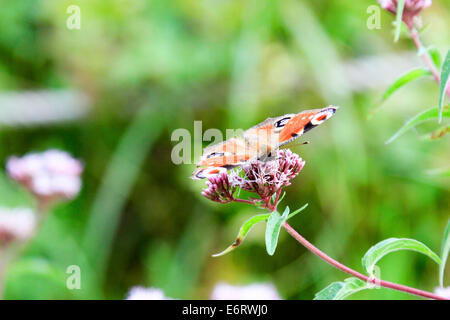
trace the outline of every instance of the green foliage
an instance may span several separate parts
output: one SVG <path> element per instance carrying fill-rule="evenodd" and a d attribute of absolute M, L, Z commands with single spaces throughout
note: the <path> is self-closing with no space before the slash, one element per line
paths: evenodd
<path fill-rule="evenodd" d="M 269 217 L 267 223 L 265 235 L 266 250 L 269 255 L 273 255 L 277 246 L 280 230 L 283 224 L 288 218 L 290 212 L 289 207 L 286 207 L 285 210 L 281 216 L 277 211 L 272 212 Z"/>
<path fill-rule="evenodd" d="M 445 229 L 442 241 L 441 252 L 440 256 L 441 260 L 441 263 L 439 267 L 439 278 L 440 286 L 443 287 L 444 285 L 444 273 L 448 257 L 450 250 L 450 220 L 449 220 Z"/>
<path fill-rule="evenodd" d="M 264 251 L 263 234 L 245 238 L 246 245 L 218 260 L 209 256 L 221 249 L 216 235 L 235 233 L 242 223 L 258 210 L 254 206 L 213 204 L 200 196 L 204 183 L 189 180 L 194 164 L 175 165 L 169 157 L 175 142 L 170 140 L 173 129 L 187 129 L 194 139 L 193 122 L 201 120 L 203 129 L 246 129 L 267 118 L 331 104 L 343 105 L 334 118 L 304 136 L 311 145 L 289 147 L 307 161 L 304 169 L 288 188 L 283 204 L 291 207 L 308 202 L 309 215 L 300 217 L 302 233 L 343 262 L 359 261 L 359 250 L 393 235 L 406 235 L 436 246 L 440 241 L 440 231 L 447 221 L 449 189 L 449 168 L 429 170 L 446 164 L 449 158 L 448 135 L 431 143 L 421 143 L 412 135 L 404 135 L 400 144 L 384 146 L 386 133 L 399 127 L 405 113 L 416 114 L 425 106 L 436 105 L 436 85 L 424 80 L 419 90 L 397 91 L 384 102 L 389 112 L 366 122 L 365 108 L 374 103 L 374 91 L 383 90 L 383 79 L 396 77 L 396 67 L 374 71 L 372 61 L 388 61 L 393 56 L 412 50 L 412 44 L 407 40 L 392 43 L 389 13 L 383 13 L 381 30 L 365 29 L 367 7 L 374 4 L 373 0 L 351 1 L 260 0 L 242 1 L 114 1 L 92 0 L 79 2 L 82 14 L 80 31 L 66 29 L 66 9 L 73 1 L 3 1 L 0 12 L 0 89 L 2 96 L 37 90 L 56 92 L 60 89 L 80 91 L 89 98 L 89 114 L 69 121 L 58 120 L 63 110 L 58 107 L 51 115 L 55 122 L 31 122 L 41 112 L 36 99 L 20 100 L 31 106 L 29 113 L 20 112 L 20 104 L 10 110 L 0 107 L 0 161 L 4 167 L 7 157 L 50 148 L 63 149 L 82 159 L 85 165 L 82 194 L 72 202 L 59 205 L 48 216 L 41 231 L 8 271 L 6 298 L 123 299 L 130 287 L 138 285 L 162 288 L 174 298 L 207 299 L 216 282 L 273 281 L 285 299 L 307 299 L 336 279 L 336 274 L 323 261 L 307 255 L 294 259 L 303 249 L 293 241 L 286 241 L 277 255 L 269 256 Z M 399 255 L 397 265 L 385 265 L 383 270 L 393 281 L 432 290 L 435 286 L 434 264 L 424 264 L 419 255 Z M 424 23 L 434 20 L 422 40 L 442 51 L 449 44 L 440 32 L 449 28 L 450 12 L 443 1 L 423 11 Z M 33 206 L 33 199 L 0 170 L 0 207 Z M 65 267 L 79 264 L 83 275 L 82 290 L 67 293 Z M 363 290 L 357 297 L 379 299 L 405 299 L 404 295 L 391 290 Z M 56 277 L 41 276 L 42 264 L 32 263 L 26 268 L 20 267 L 30 259 L 40 259 Z M 12 126 L 1 116 L 7 113 L 21 120 Z M 353 79 L 347 72 L 356 61 L 359 66 Z"/>
<path fill-rule="evenodd" d="M 290 219 L 296 215 L 301 212 L 308 207 L 308 203 L 305 204 L 305 205 L 291 213 L 289 215 L 287 219 Z"/>
<path fill-rule="evenodd" d="M 343 282 L 334 282 L 322 290 L 316 293 L 314 300 L 343 300 L 353 294 L 358 292 L 362 290 L 371 288 L 372 286 L 366 282 L 354 277 L 345 279 Z"/>
<path fill-rule="evenodd" d="M 447 53 L 442 66 L 440 77 L 440 86 L 439 101 L 438 105 L 439 111 L 439 122 L 441 122 L 442 121 L 443 113 L 444 102 L 446 94 L 446 90 L 447 84 L 449 80 L 450 74 L 450 49 Z"/>
<path fill-rule="evenodd" d="M 432 46 L 426 49 L 426 50 L 430 56 L 433 63 L 435 67 L 439 70 L 440 70 L 442 62 L 441 54 L 440 53 L 438 49 Z"/>
<path fill-rule="evenodd" d="M 386 141 L 386 145 L 390 143 L 410 129 L 423 122 L 426 121 L 439 118 L 440 112 L 438 109 L 439 108 L 431 108 L 420 113 L 408 120 L 393 136 Z M 443 108 L 442 117 L 449 118 L 450 116 L 450 110 L 449 106 Z"/>
<path fill-rule="evenodd" d="M 422 243 L 418 241 L 413 239 L 401 238 L 390 238 L 380 242 L 373 246 L 367 251 L 362 260 L 363 267 L 365 268 L 369 275 L 373 275 L 374 268 L 377 262 L 382 258 L 388 254 L 396 251 L 403 250 L 410 250 L 418 252 L 428 256 L 436 262 L 436 263 L 441 264 L 441 260 L 439 256 Z"/>
<path fill-rule="evenodd" d="M 8 299 L 27 299 L 31 300 L 36 299 L 69 299 L 73 298 L 72 293 L 66 286 L 66 277 L 65 270 L 58 268 L 47 261 L 39 258 L 28 258 L 13 264 L 11 269 L 7 274 L 7 280 L 5 288 L 5 297 Z"/>
<path fill-rule="evenodd" d="M 408 250 L 418 252 L 428 256 L 442 267 L 441 258 L 422 243 L 414 239 L 398 238 L 389 238 L 378 243 L 370 248 L 366 253 L 362 259 L 362 264 L 370 277 L 375 277 L 374 270 L 378 261 L 390 253 L 402 250 Z M 334 282 L 316 294 L 314 300 L 342 300 L 355 293 L 367 289 L 372 289 L 374 285 L 354 277 L 350 277 L 342 282 Z"/>
<path fill-rule="evenodd" d="M 383 100 L 385 100 L 390 96 L 396 91 L 408 83 L 425 76 L 430 76 L 431 72 L 427 69 L 421 68 L 416 68 L 409 71 L 402 75 L 398 78 L 395 81 L 385 92 L 382 97 Z"/>
<path fill-rule="evenodd" d="M 214 254 L 213 257 L 218 257 L 226 254 L 233 250 L 242 244 L 247 234 L 255 224 L 256 224 L 263 221 L 267 221 L 271 215 L 269 214 L 259 214 L 261 215 L 256 215 L 247 220 L 241 227 L 236 238 L 236 239 L 233 244 L 228 247 L 223 251 L 217 254 Z"/>

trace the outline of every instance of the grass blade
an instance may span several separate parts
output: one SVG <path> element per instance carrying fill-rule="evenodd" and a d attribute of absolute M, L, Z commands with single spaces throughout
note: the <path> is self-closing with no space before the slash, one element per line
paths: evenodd
<path fill-rule="evenodd" d="M 367 283 L 355 277 L 345 279 L 343 282 L 334 282 L 322 290 L 316 293 L 314 300 L 342 300 L 351 295 L 362 290 L 371 288 L 370 284 Z"/>

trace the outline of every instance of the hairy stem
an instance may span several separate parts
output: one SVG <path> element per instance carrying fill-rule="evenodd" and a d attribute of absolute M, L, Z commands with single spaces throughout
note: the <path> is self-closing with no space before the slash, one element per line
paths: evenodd
<path fill-rule="evenodd" d="M 354 270 L 344 265 L 330 257 L 323 252 L 317 248 L 304 238 L 296 231 L 286 222 L 283 224 L 283 228 L 296 240 L 310 251 L 323 260 L 338 269 L 364 281 L 387 288 L 393 289 L 399 291 L 427 298 L 438 300 L 447 300 L 446 298 L 439 296 L 429 292 L 394 283 L 387 281 L 382 280 L 369 277 Z"/>

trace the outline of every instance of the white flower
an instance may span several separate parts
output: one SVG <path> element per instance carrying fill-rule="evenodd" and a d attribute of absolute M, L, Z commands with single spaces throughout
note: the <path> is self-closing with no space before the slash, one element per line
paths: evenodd
<path fill-rule="evenodd" d="M 11 157 L 8 161 L 6 166 L 8 174 L 11 178 L 25 186 L 28 190 L 37 196 L 48 199 L 53 199 L 57 198 L 70 199 L 74 198 L 79 192 L 81 188 L 81 180 L 80 176 L 83 170 L 82 164 L 65 152 L 57 150 L 49 150 L 42 153 L 31 153 L 20 158 L 16 157 Z"/>
<path fill-rule="evenodd" d="M 441 287 L 436 287 L 434 291 L 435 294 L 445 298 L 450 299 L 450 287 L 443 288 Z"/>
<path fill-rule="evenodd" d="M 5 208 L 0 208 L 0 245 L 7 244 L 12 241 L 16 240 L 21 241 L 28 239 L 32 235 L 35 225 L 35 218 L 34 214 L 32 210 L 27 208 L 17 208 L 13 209 Z"/>
<path fill-rule="evenodd" d="M 278 292 L 273 284 L 267 283 L 257 283 L 245 286 L 236 286 L 230 285 L 226 283 L 220 283 L 215 286 L 211 295 L 211 300 L 282 300 Z"/>
<path fill-rule="evenodd" d="M 140 286 L 136 286 L 131 288 L 127 296 L 126 300 L 170 300 L 171 298 L 166 297 L 161 289 L 155 288 L 149 287 L 151 288 L 147 288 Z"/>

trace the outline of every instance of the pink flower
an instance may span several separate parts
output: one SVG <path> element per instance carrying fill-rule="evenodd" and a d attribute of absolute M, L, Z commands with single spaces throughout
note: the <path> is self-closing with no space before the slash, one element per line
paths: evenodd
<path fill-rule="evenodd" d="M 171 298 L 166 297 L 164 293 L 161 289 L 155 288 L 149 287 L 151 288 L 147 288 L 140 286 L 136 286 L 131 288 L 126 299 L 127 300 L 171 300 Z"/>
<path fill-rule="evenodd" d="M 21 184 L 37 197 L 47 200 L 54 200 L 58 199 L 65 200 L 71 199 L 77 196 L 81 188 L 81 180 L 80 176 L 83 170 L 81 162 L 75 159 L 65 152 L 57 150 L 49 150 L 42 153 L 31 153 L 20 158 L 16 157 L 11 157 L 8 161 L 6 166 L 9 176 L 14 180 Z"/>
<path fill-rule="evenodd" d="M 262 197 L 270 197 L 281 188 L 291 184 L 290 180 L 296 177 L 303 167 L 305 163 L 298 155 L 287 149 L 285 150 L 279 150 L 275 160 L 264 162 L 256 160 L 250 162 L 242 166 L 242 171 L 245 173 L 243 178 L 236 174 L 231 177 L 233 185 L 237 185 L 241 188 L 250 192 L 256 193 Z"/>
<path fill-rule="evenodd" d="M 255 283 L 250 285 L 244 286 L 236 286 L 230 285 L 226 283 L 220 283 L 215 286 L 211 295 L 211 300 L 282 300 L 278 292 L 273 284 L 267 283 Z"/>
<path fill-rule="evenodd" d="M 14 241 L 24 241 L 28 239 L 32 234 L 34 230 L 36 222 L 35 217 L 32 210 L 27 208 L 18 208 L 14 209 L 4 208 L 0 208 L 0 247 L 3 245 L 7 245 Z"/>
<path fill-rule="evenodd" d="M 213 201 L 222 203 L 226 203 L 230 202 L 234 200 L 233 195 L 236 189 L 236 185 L 232 184 L 229 179 L 228 173 L 222 173 L 215 176 L 210 177 L 206 183 L 207 188 L 202 191 L 202 195 L 209 199 Z"/>
<path fill-rule="evenodd" d="M 248 162 L 241 167 L 226 173 L 222 173 L 209 178 L 207 182 L 207 188 L 202 191 L 202 195 L 211 200 L 222 203 L 227 203 L 236 200 L 233 195 L 238 188 L 257 194 L 262 198 L 269 198 L 281 188 L 290 185 L 293 178 L 295 178 L 302 169 L 305 163 L 298 155 L 287 149 L 283 150 L 278 150 L 277 155 L 274 160 L 264 162 L 256 159 Z"/>
<path fill-rule="evenodd" d="M 411 28 L 413 24 L 414 17 L 418 15 L 422 10 L 432 5 L 432 0 L 405 0 L 405 3 L 403 12 L 402 19 L 409 28 Z M 379 0 L 378 2 L 382 8 L 396 15 L 397 11 L 398 0 Z"/>

